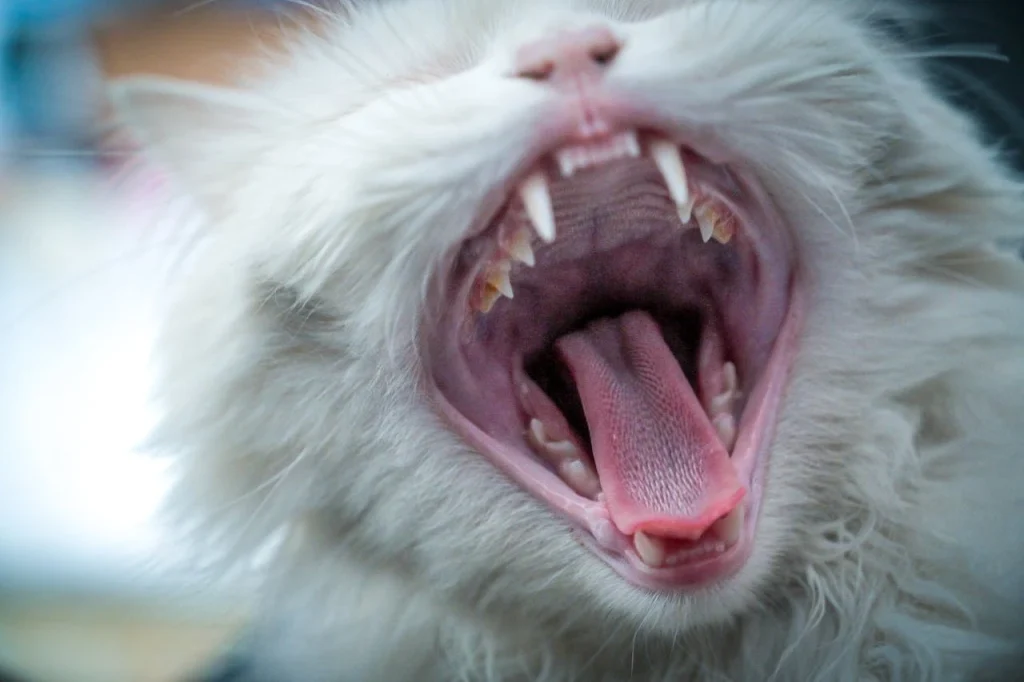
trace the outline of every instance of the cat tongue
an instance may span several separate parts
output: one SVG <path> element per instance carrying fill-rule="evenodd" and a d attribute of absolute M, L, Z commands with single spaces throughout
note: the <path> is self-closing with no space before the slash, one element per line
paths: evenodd
<path fill-rule="evenodd" d="M 697 539 L 717 520 L 739 504 L 746 492 L 726 451 L 657 324 L 647 312 L 633 311 L 614 319 L 599 319 L 583 330 L 561 337 L 555 346 L 574 377 L 589 427 L 594 460 L 612 522 L 627 536 L 641 530 L 649 534 L 684 539 Z"/>

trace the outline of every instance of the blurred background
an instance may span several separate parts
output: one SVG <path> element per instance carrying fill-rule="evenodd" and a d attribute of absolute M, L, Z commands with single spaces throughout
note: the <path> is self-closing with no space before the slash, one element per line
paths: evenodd
<path fill-rule="evenodd" d="M 149 355 L 164 286 L 188 237 L 187 229 L 159 209 L 163 196 L 160 176 L 137 163 L 131 140 L 110 123 L 103 88 L 113 78 L 136 73 L 160 74 L 208 82 L 229 82 L 260 50 L 279 41 L 292 18 L 316 21 L 315 4 L 293 0 L 0 0 L 0 681 L 23 679 L 32 682 L 180 682 L 231 642 L 242 625 L 253 595 L 243 578 L 214 585 L 196 579 L 183 552 L 154 516 L 168 485 L 167 465 L 145 453 L 145 440 L 158 414 L 149 397 L 151 374 Z M 936 73 L 959 102 L 982 115 L 988 133 L 1018 164 L 1024 135 L 1024 4 L 1017 0 L 924 0 L 939 12 L 925 34 L 914 37 L 923 52 L 946 53 L 935 61 Z M 982 58 L 999 52 L 1007 59 Z"/>

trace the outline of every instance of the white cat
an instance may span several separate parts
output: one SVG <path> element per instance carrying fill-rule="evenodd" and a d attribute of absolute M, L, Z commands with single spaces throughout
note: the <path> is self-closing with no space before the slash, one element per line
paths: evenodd
<path fill-rule="evenodd" d="M 324 35 L 303 34 L 259 76 L 230 91 L 150 80 L 125 83 L 114 92 L 124 119 L 206 215 L 206 227 L 163 333 L 160 389 L 167 413 L 159 435 L 183 465 L 176 503 L 224 560 L 240 559 L 280 532 L 261 611 L 244 652 L 248 681 L 364 681 L 1011 680 L 1024 633 L 1024 451 L 1024 264 L 995 246 L 1024 237 L 1022 187 L 981 140 L 971 121 L 942 101 L 912 51 L 888 35 L 880 3 L 842 0 L 534 0 L 397 0 L 340 8 Z"/>

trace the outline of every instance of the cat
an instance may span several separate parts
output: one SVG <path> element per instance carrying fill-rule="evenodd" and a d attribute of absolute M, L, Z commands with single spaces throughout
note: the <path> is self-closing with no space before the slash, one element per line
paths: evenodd
<path fill-rule="evenodd" d="M 1024 502 L 1024 267 L 1013 251 L 1024 234 L 1022 184 L 968 115 L 950 105 L 907 36 L 918 19 L 911 5 L 840 0 L 521 0 L 394 0 L 333 7 L 322 32 L 303 32 L 231 89 L 140 78 L 117 84 L 111 94 L 122 121 L 204 218 L 159 339 L 160 443 L 181 467 L 172 504 L 206 556 L 231 567 L 274 540 L 261 585 L 261 602 L 228 678 L 252 682 L 800 680 L 1013 680 L 1024 636 L 1024 547 L 1016 530 Z"/>

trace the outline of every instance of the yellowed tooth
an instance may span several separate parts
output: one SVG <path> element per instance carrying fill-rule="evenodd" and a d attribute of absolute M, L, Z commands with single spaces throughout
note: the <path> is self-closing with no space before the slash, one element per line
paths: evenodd
<path fill-rule="evenodd" d="M 706 244 L 712 237 L 719 243 L 724 245 L 729 243 L 734 235 L 734 226 L 731 220 L 724 216 L 710 202 L 698 206 L 695 210 L 702 237 Z"/>
<path fill-rule="evenodd" d="M 513 290 L 509 276 L 511 265 L 510 261 L 504 260 L 491 265 L 486 281 L 488 287 L 493 288 L 509 299 L 513 298 Z"/>
<path fill-rule="evenodd" d="M 713 209 L 707 204 L 697 205 L 694 211 L 703 241 L 706 244 L 712 237 L 715 230 L 715 221 L 716 215 Z"/>
<path fill-rule="evenodd" d="M 502 295 L 500 291 L 488 284 L 486 284 L 483 289 L 480 299 L 476 306 L 477 310 L 482 313 L 486 314 L 490 312 L 496 302 Z"/>
<path fill-rule="evenodd" d="M 716 211 L 714 213 L 714 229 L 712 236 L 717 242 L 724 245 L 729 243 L 734 235 L 734 225 L 732 220 L 722 216 Z"/>
<path fill-rule="evenodd" d="M 520 229 L 516 233 L 506 248 L 507 253 L 515 260 L 532 268 L 535 264 L 535 256 L 531 244 L 531 231 L 527 229 Z"/>

